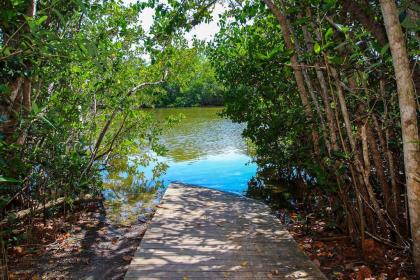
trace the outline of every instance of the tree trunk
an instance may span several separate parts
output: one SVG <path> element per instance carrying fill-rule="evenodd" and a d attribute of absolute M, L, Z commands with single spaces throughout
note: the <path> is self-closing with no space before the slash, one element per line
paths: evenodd
<path fill-rule="evenodd" d="M 29 78 L 25 78 L 23 85 L 22 100 L 22 117 L 26 119 L 28 117 L 31 110 L 31 105 L 32 83 L 30 79 Z M 28 128 L 26 128 L 21 131 L 19 136 L 16 142 L 19 145 L 23 145 L 25 142 L 27 135 Z"/>
<path fill-rule="evenodd" d="M 321 109 L 320 105 L 317 99 L 316 92 L 312 84 L 312 81 L 310 77 L 305 69 L 303 69 L 303 75 L 311 97 L 315 106 L 316 111 L 321 125 L 321 129 L 322 135 L 324 139 L 327 150 L 329 156 L 331 156 L 331 145 L 327 135 L 327 131 L 323 115 Z"/>
<path fill-rule="evenodd" d="M 415 264 L 417 278 L 420 279 L 420 175 L 419 177 L 420 164 L 419 133 L 418 128 L 416 107 L 417 108 L 414 91 L 414 85 L 410 70 L 407 50 L 401 26 L 399 21 L 397 8 L 395 2 L 391 0 L 380 0 L 381 7 L 387 34 L 392 56 L 397 85 L 401 121 L 403 144 L 405 174 L 406 178 L 407 193 L 411 227 L 411 231 L 413 242 L 413 256 Z"/>
<path fill-rule="evenodd" d="M 304 79 L 300 68 L 299 67 L 296 51 L 292 42 L 292 35 L 288 26 L 288 22 L 286 17 L 282 13 L 278 7 L 270 0 L 263 0 L 268 7 L 279 22 L 285 43 L 287 49 L 291 50 L 295 50 L 290 59 L 298 89 L 307 119 L 311 124 L 311 129 L 312 137 L 315 153 L 319 154 L 319 135 L 314 126 L 312 109 L 310 105 L 308 95 L 304 83 Z"/>
<path fill-rule="evenodd" d="M 395 214 L 393 208 L 391 199 L 391 195 L 389 185 L 385 174 L 385 170 L 384 170 L 382 157 L 379 149 L 378 148 L 376 138 L 373 131 L 371 126 L 368 121 L 366 125 L 366 132 L 367 138 L 373 161 L 375 167 L 375 171 L 379 184 L 381 187 L 384 201 L 384 205 L 386 209 L 391 215 L 394 219 Z"/>
<path fill-rule="evenodd" d="M 336 133 L 337 133 L 338 128 L 334 119 L 334 114 L 331 107 L 331 98 L 328 91 L 328 87 L 325 78 L 324 74 L 318 61 L 314 61 L 314 66 L 321 90 L 321 96 L 323 101 L 329 129 L 331 141 L 332 148 L 334 151 L 338 151 L 338 142 Z M 313 52 L 313 40 L 305 25 L 302 29 L 308 52 Z M 311 17 L 312 15 L 309 7 L 306 12 L 306 17 Z"/>
<path fill-rule="evenodd" d="M 387 160 L 388 164 L 388 168 L 392 189 L 392 201 L 394 205 L 395 213 L 398 219 L 398 215 L 400 206 L 400 189 L 397 183 L 397 175 L 396 166 L 393 153 L 388 146 L 389 144 L 389 133 L 390 135 L 389 129 L 387 126 L 388 112 L 386 99 L 385 94 L 385 83 L 384 79 L 380 79 L 380 92 L 381 98 L 384 104 L 384 113 L 383 122 L 385 126 L 385 136 L 383 130 L 380 125 L 378 121 L 374 114 L 373 118 L 379 137 L 382 146 L 386 155 Z"/>
<path fill-rule="evenodd" d="M 386 231 L 386 223 L 384 218 L 379 204 L 376 198 L 374 190 L 372 186 L 369 181 L 369 177 L 371 172 L 371 166 L 370 164 L 369 153 L 367 135 L 367 129 L 366 125 L 361 125 L 361 137 L 362 143 L 363 157 L 365 168 L 364 167 L 365 172 L 363 172 L 367 192 L 371 205 L 370 205 L 375 212 L 378 217 L 381 227 L 382 231 Z M 373 225 L 374 227 L 377 225 Z"/>

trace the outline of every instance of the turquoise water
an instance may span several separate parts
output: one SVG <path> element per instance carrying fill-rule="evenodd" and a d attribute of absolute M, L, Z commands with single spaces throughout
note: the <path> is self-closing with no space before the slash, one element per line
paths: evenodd
<path fill-rule="evenodd" d="M 229 192 L 233 192 L 242 195 L 247 188 L 248 181 L 255 175 L 256 169 L 255 164 L 249 162 L 249 156 L 233 151 L 229 151 L 225 153 L 206 156 L 193 161 L 188 161 L 176 162 L 169 159 L 167 161 L 169 167 L 167 173 L 161 178 L 164 180 L 164 184 L 167 185 L 172 182 L 178 182 L 203 186 Z"/>
<path fill-rule="evenodd" d="M 168 150 L 166 156 L 159 159 L 170 166 L 165 175 L 161 177 L 165 185 L 175 182 L 179 182 L 198 185 L 225 191 L 243 194 L 247 187 L 248 181 L 255 175 L 257 166 L 247 154 L 245 142 L 241 135 L 245 125 L 233 123 L 229 120 L 219 116 L 220 108 L 178 108 L 174 109 L 155 109 L 154 112 L 157 118 L 163 119 L 171 115 L 183 114 L 186 118 L 169 130 L 164 132 L 161 138 L 161 142 Z"/>

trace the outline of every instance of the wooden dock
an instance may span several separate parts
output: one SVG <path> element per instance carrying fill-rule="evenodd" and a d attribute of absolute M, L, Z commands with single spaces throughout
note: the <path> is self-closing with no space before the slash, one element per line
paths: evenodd
<path fill-rule="evenodd" d="M 160 205 L 147 230 L 125 276 L 126 280 L 138 279 L 147 280 L 162 279 L 199 280 L 210 279 L 300 279 L 304 280 L 317 279 L 326 279 L 316 266 L 302 253 L 289 233 L 270 212 L 267 206 L 250 199 L 214 190 L 186 185 L 172 184 L 167 190 Z"/>

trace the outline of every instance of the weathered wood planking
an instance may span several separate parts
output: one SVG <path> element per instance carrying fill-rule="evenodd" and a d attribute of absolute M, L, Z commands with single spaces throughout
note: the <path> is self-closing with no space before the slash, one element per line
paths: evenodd
<path fill-rule="evenodd" d="M 172 184 L 167 190 L 159 207 L 146 232 L 125 276 L 125 280 L 141 279 L 145 280 L 166 279 L 179 279 L 186 280 L 201 279 L 303 279 L 326 279 L 316 266 L 300 251 L 292 237 L 283 227 L 275 217 L 271 215 L 268 207 L 253 200 L 214 190 L 181 184 Z"/>

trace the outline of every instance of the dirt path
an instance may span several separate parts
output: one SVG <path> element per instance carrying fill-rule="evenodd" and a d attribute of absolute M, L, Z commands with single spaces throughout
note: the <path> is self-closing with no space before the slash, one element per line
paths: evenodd
<path fill-rule="evenodd" d="M 115 226 L 107 219 L 103 206 L 92 210 L 81 212 L 65 222 L 61 221 L 61 227 L 57 229 L 51 224 L 44 225 L 42 229 L 45 234 L 45 240 L 40 240 L 41 244 L 28 244 L 13 248 L 12 257 L 8 263 L 10 279 L 123 279 L 133 255 L 140 242 L 152 213 L 141 218 L 131 226 L 121 227 Z M 48 231 L 57 231 L 61 232 L 55 235 L 56 241 L 48 243 Z"/>

